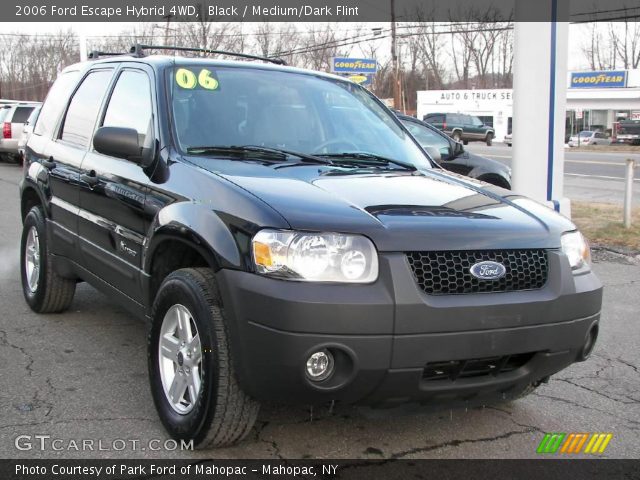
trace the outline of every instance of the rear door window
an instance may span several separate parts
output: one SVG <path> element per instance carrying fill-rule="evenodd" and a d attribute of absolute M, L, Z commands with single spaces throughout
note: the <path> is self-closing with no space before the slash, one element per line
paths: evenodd
<path fill-rule="evenodd" d="M 77 90 L 73 96 L 66 114 L 61 135 L 62 140 L 76 145 L 82 147 L 86 147 L 91 143 L 91 139 L 98 114 L 106 91 L 109 85 L 112 75 L 112 70 L 97 70 L 89 73 Z"/>

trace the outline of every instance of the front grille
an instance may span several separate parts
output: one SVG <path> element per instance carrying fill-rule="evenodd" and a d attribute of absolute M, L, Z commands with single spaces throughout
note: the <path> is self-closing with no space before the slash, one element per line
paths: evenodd
<path fill-rule="evenodd" d="M 430 362 L 424 367 L 422 378 L 426 381 L 444 381 L 442 380 L 454 381 L 462 379 L 486 376 L 497 376 L 501 374 L 507 373 L 522 367 L 531 360 L 535 353 L 525 353 L 512 355 L 491 357 L 476 359 L 461 360 L 438 362 Z"/>
<path fill-rule="evenodd" d="M 541 248 L 534 250 L 508 250 L 408 252 L 407 257 L 417 284 L 426 293 L 432 295 L 461 294 L 519 291 L 540 289 L 546 284 L 548 276 L 548 265 L 547 252 Z M 475 264 L 483 261 L 494 261 L 503 264 L 506 269 L 506 274 L 498 280 L 482 280 L 474 277 L 469 270 Z"/>

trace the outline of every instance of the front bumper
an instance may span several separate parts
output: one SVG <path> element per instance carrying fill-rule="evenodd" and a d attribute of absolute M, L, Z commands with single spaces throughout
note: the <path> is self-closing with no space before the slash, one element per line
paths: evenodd
<path fill-rule="evenodd" d="M 545 288 L 536 291 L 442 296 L 427 296 L 417 287 L 404 254 L 385 254 L 380 256 L 380 278 L 372 285 L 328 285 L 281 281 L 239 271 L 221 270 L 219 281 L 231 337 L 234 360 L 241 384 L 247 393 L 261 400 L 295 403 L 315 404 L 333 400 L 349 403 L 383 404 L 415 401 L 423 403 L 484 403 L 516 394 L 530 384 L 541 381 L 579 359 L 588 333 L 599 320 L 603 287 L 592 272 L 574 276 L 565 257 L 558 252 L 549 252 L 550 276 Z M 426 366 L 441 362 L 515 356 L 528 353 L 526 362 L 511 370 L 493 374 L 441 379 L 425 378 Z M 326 348 L 335 355 L 335 374 L 323 382 L 314 383 L 305 376 L 305 365 L 310 353 Z"/>

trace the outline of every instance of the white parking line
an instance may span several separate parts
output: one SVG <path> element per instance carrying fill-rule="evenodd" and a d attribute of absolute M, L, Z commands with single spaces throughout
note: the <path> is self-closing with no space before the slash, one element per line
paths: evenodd
<path fill-rule="evenodd" d="M 575 173 L 565 173 L 565 176 L 570 176 L 586 178 L 592 178 L 610 180 L 620 180 L 624 181 L 626 179 L 623 177 L 606 176 L 596 175 L 577 174 Z M 640 182 L 640 179 L 634 179 L 634 182 Z"/>
<path fill-rule="evenodd" d="M 573 160 L 565 159 L 565 163 L 586 164 L 598 165 L 607 166 L 625 166 L 625 163 L 619 162 L 605 162 L 599 161 L 577 160 Z"/>
<path fill-rule="evenodd" d="M 581 160 L 577 160 L 565 159 L 565 163 L 584 164 L 588 164 L 606 166 L 625 166 L 625 163 L 619 162 L 609 162 L 597 161 Z M 501 158 L 510 159 L 513 157 L 509 156 L 488 154 L 487 154 L 485 155 L 491 158 Z"/>

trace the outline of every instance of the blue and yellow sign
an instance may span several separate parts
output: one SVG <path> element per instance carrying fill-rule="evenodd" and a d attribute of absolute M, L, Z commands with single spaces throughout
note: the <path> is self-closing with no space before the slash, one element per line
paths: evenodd
<path fill-rule="evenodd" d="M 377 70 L 377 61 L 374 59 L 363 59 L 339 57 L 333 57 L 331 67 L 332 71 L 336 73 L 363 74 L 374 74 Z"/>
<path fill-rule="evenodd" d="M 367 86 L 371 85 L 372 81 L 372 76 L 368 75 L 355 74 L 353 75 L 348 76 L 348 79 L 358 84 L 363 86 Z"/>
<path fill-rule="evenodd" d="M 570 88 L 595 88 L 618 87 L 626 87 L 627 79 L 627 72 L 623 70 L 624 71 L 603 71 L 581 72 L 572 72 Z"/>

